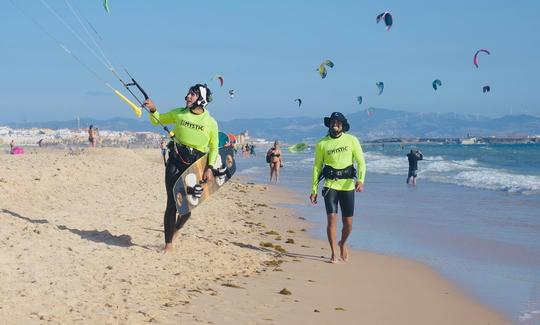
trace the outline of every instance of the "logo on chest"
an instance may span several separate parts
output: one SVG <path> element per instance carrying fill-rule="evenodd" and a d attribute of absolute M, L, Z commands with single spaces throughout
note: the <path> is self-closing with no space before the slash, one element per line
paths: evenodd
<path fill-rule="evenodd" d="M 183 120 L 182 120 L 180 124 L 182 126 L 192 129 L 200 131 L 204 131 L 204 126 L 196 124 Z"/>
<path fill-rule="evenodd" d="M 346 152 L 350 149 L 349 148 L 348 146 L 342 146 L 344 147 L 339 147 L 332 149 L 326 151 L 327 155 L 332 155 L 341 153 Z"/>

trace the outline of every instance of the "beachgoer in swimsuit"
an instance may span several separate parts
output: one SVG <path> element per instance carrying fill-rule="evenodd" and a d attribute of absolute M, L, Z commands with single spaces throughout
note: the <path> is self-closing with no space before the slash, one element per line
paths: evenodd
<path fill-rule="evenodd" d="M 273 147 L 268 150 L 266 156 L 266 160 L 269 164 L 270 170 L 270 183 L 275 177 L 275 182 L 277 183 L 278 181 L 280 168 L 282 167 L 282 159 L 281 155 L 282 153 L 280 149 L 280 145 L 279 141 L 276 140 Z"/>
<path fill-rule="evenodd" d="M 94 129 L 93 125 L 90 125 L 88 131 L 89 138 L 88 136 L 89 145 L 91 148 L 95 148 L 96 147 L 97 139 L 96 140 L 97 134 L 96 129 Z"/>

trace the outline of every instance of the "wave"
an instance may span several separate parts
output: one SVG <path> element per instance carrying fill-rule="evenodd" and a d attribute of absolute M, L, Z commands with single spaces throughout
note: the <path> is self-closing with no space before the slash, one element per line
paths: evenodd
<path fill-rule="evenodd" d="M 428 180 L 445 183 L 449 183 L 474 188 L 496 190 L 514 193 L 528 194 L 535 195 L 540 194 L 540 177 L 533 175 L 526 175 L 514 173 L 506 170 L 488 167 L 483 167 L 476 159 L 454 160 L 450 160 L 440 156 L 435 156 L 420 162 L 419 163 L 419 176 Z M 365 153 L 367 170 L 374 173 L 406 176 L 408 169 L 408 160 L 404 157 L 390 156 L 374 152 Z"/>

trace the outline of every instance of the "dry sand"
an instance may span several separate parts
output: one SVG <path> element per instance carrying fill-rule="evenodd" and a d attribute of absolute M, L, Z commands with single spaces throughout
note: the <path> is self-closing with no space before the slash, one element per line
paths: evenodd
<path fill-rule="evenodd" d="M 310 226 L 289 211 L 276 205 L 296 199 L 292 193 L 259 184 L 248 184 L 233 180 L 195 212 L 174 244 L 174 251 L 165 255 L 161 251 L 163 244 L 162 219 L 165 202 L 162 161 L 158 150 L 100 149 L 94 150 L 59 151 L 51 150 L 20 156 L 0 155 L 0 324 L 138 324 L 148 322 L 163 324 L 213 323 L 218 324 L 298 324 L 304 322 L 320 324 L 479 324 L 508 324 L 504 317 L 467 297 L 457 288 L 428 268 L 416 262 L 364 252 L 351 252 L 351 261 L 334 265 L 325 262 L 329 254 L 326 243 L 309 238 L 302 230 Z M 283 254 L 274 249 L 261 247 L 261 243 L 279 245 L 288 252 Z M 290 295 L 278 294 L 284 287 L 290 291 Z"/>

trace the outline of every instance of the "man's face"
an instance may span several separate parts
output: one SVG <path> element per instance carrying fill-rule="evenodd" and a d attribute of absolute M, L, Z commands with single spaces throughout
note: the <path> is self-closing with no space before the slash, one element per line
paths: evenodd
<path fill-rule="evenodd" d="M 185 98 L 186 100 L 186 107 L 194 107 L 198 99 L 198 95 L 193 91 L 189 91 Z"/>
<path fill-rule="evenodd" d="M 330 126 L 334 134 L 338 134 L 342 132 L 343 130 L 343 125 L 342 121 L 341 121 L 334 119 L 330 121 Z"/>

